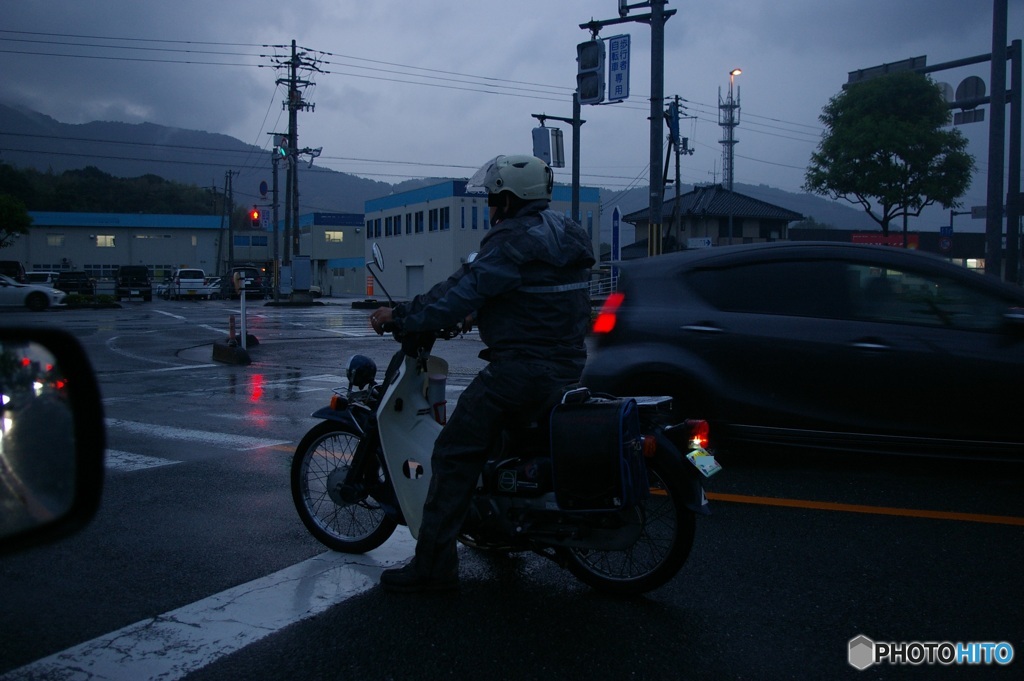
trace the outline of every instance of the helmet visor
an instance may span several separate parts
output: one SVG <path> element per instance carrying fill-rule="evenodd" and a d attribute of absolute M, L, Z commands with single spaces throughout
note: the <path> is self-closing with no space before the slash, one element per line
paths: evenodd
<path fill-rule="evenodd" d="M 494 193 L 497 188 L 495 181 L 498 177 L 498 161 L 504 157 L 500 155 L 487 162 L 478 170 L 474 174 L 467 182 L 467 189 L 474 188 L 482 189 L 488 193 Z"/>

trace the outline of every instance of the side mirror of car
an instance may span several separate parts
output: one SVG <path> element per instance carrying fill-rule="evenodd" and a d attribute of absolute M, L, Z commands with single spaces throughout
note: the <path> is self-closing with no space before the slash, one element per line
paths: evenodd
<path fill-rule="evenodd" d="M 78 530 L 94 516 L 99 506 L 104 479 L 105 425 L 99 388 L 89 360 L 79 342 L 69 333 L 54 329 L 0 328 L 0 555 L 50 541 Z"/>

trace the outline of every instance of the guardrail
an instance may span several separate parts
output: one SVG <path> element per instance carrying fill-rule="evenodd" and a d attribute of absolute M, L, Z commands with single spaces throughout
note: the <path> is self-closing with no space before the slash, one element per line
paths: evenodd
<path fill-rule="evenodd" d="M 617 276 L 609 276 L 603 278 L 591 281 L 589 292 L 591 297 L 603 297 L 608 295 L 616 290 L 617 282 Z"/>

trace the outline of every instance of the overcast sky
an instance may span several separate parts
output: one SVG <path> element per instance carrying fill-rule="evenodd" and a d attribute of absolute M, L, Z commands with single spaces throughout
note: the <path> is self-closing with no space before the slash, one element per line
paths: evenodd
<path fill-rule="evenodd" d="M 257 145 L 269 144 L 267 132 L 287 129 L 278 64 L 293 38 L 319 66 L 305 95 L 316 111 L 299 113 L 299 146 L 324 148 L 317 164 L 387 182 L 422 176 L 463 176 L 497 153 L 530 153 L 534 113 L 571 118 L 576 44 L 590 37 L 578 24 L 617 16 L 617 0 L 280 0 L 140 2 L 136 0 L 2 0 L 0 102 L 27 106 L 68 124 L 102 120 L 144 122 L 223 133 Z M 854 70 L 926 54 L 930 65 L 991 52 L 992 1 L 981 0 L 670 0 L 667 9 L 677 11 L 665 24 L 665 95 L 684 98 L 689 116 L 681 128 L 696 152 L 681 161 L 684 183 L 720 182 L 722 169 L 718 101 L 728 91 L 730 69 L 739 67 L 740 124 L 736 131 L 735 181 L 799 191 L 809 157 L 821 136 L 818 114 Z M 624 104 L 583 107 L 582 183 L 618 189 L 649 182 L 650 27 L 640 22 L 604 28 L 601 38 L 629 32 L 632 42 L 631 96 Z M 984 123 L 959 128 L 968 136 L 980 170 L 987 173 L 988 114 Z M 1009 0 L 1009 40 L 1024 37 L 1024 0 Z M 933 75 L 955 87 L 968 75 L 990 76 L 988 63 Z M 967 206 L 985 203 L 984 180 L 977 180 L 963 201 Z M 566 156 L 571 161 L 571 132 L 565 124 L 551 123 L 565 128 Z M 570 167 L 558 170 L 558 181 L 570 181 Z"/>

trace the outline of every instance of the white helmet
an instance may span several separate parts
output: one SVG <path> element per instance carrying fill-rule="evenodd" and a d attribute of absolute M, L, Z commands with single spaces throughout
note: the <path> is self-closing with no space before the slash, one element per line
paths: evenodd
<path fill-rule="evenodd" d="M 485 164 L 467 181 L 467 187 L 479 187 L 485 189 L 491 196 L 507 190 L 523 200 L 551 199 L 554 178 L 552 170 L 543 160 L 531 155 L 499 155 Z"/>

